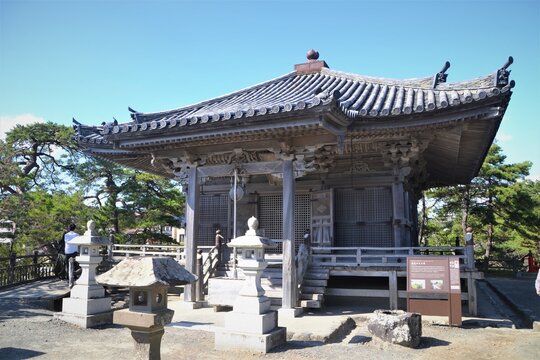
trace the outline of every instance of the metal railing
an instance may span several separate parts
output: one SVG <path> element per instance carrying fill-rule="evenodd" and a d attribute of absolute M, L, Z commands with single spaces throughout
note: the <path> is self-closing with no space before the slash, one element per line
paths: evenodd
<path fill-rule="evenodd" d="M 33 254 L 35 255 L 17 256 L 19 257 L 12 256 L 10 257 L 0 258 L 0 288 L 11 286 L 37 280 L 54 277 L 54 268 L 55 264 L 49 255 L 43 255 Z"/>
<path fill-rule="evenodd" d="M 311 256 L 313 263 L 323 267 L 353 267 L 357 268 L 366 267 L 406 267 L 406 259 L 408 256 L 427 255 L 433 256 L 442 255 L 454 255 L 459 257 L 461 266 L 471 269 L 474 268 L 474 260 L 472 250 L 472 246 L 459 247 L 447 246 L 437 246 L 435 247 L 315 247 L 311 248 Z"/>

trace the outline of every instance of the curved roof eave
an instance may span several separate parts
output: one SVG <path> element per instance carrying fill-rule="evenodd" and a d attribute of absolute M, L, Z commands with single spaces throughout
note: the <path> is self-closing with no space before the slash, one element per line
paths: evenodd
<path fill-rule="evenodd" d="M 106 143 L 112 139 L 159 136 L 165 132 L 175 134 L 203 130 L 212 127 L 218 129 L 231 120 L 243 119 L 239 122 L 230 122 L 228 126 L 244 126 L 248 123 L 278 117 L 288 118 L 302 115 L 328 107 L 331 102 L 333 110 L 341 118 L 347 118 L 351 121 L 358 119 L 388 121 L 432 114 L 436 115 L 441 112 L 466 110 L 472 106 L 497 102 L 505 108 L 515 82 L 509 82 L 504 87 L 497 83 L 498 72 L 472 80 L 456 83 L 436 82 L 433 77 L 400 80 L 379 78 L 353 74 L 323 68 L 315 72 L 307 73 L 291 72 L 268 81 L 212 99 L 176 109 L 153 113 L 141 113 L 132 111 L 134 122 L 106 124 L 90 129 L 79 124 L 79 141 L 89 143 Z"/>

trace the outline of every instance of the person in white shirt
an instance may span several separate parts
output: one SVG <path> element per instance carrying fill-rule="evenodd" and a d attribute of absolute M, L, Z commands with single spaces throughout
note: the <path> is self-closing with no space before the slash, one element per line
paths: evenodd
<path fill-rule="evenodd" d="M 68 228 L 69 231 L 64 235 L 64 241 L 65 245 L 64 246 L 66 261 L 66 274 L 70 273 L 69 272 L 69 259 L 78 256 L 78 246 L 70 242 L 74 239 L 80 235 L 75 232 L 76 225 L 72 223 Z M 78 263 L 74 262 L 74 269 L 78 268 Z"/>

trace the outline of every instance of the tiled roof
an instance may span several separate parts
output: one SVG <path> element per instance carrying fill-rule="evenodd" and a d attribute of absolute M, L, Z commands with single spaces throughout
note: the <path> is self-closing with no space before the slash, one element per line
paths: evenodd
<path fill-rule="evenodd" d="M 478 103 L 510 94 L 515 82 L 499 83 L 497 71 L 493 74 L 473 80 L 456 83 L 439 82 L 434 79 L 438 76 L 415 79 L 399 80 L 370 77 L 336 71 L 324 67 L 313 73 L 293 72 L 269 81 L 229 94 L 203 102 L 173 110 L 154 113 L 141 113 L 130 109 L 133 121 L 121 124 L 116 122 L 96 127 L 85 135 L 79 130 L 79 140 L 84 143 L 108 143 L 101 135 L 113 135 L 118 134 L 121 138 L 124 133 L 142 132 L 172 128 L 192 128 L 205 124 L 211 125 L 212 123 L 289 113 L 301 112 L 331 104 L 349 118 L 356 119 L 398 118 L 402 116 L 419 115 L 446 109 L 459 108 L 467 104 Z"/>

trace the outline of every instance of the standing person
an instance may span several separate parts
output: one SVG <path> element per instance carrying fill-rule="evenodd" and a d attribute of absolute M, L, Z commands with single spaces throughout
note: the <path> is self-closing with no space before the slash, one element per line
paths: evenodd
<path fill-rule="evenodd" d="M 65 246 L 64 250 L 66 259 L 66 273 L 69 279 L 69 262 L 70 258 L 75 258 L 78 254 L 78 246 L 70 242 L 75 238 L 80 235 L 74 231 L 76 229 L 76 225 L 72 223 L 68 228 L 69 231 L 64 235 L 64 240 Z M 74 260 L 74 266 L 73 268 L 75 272 L 76 263 Z"/>
<path fill-rule="evenodd" d="M 217 247 L 218 251 L 218 260 L 220 265 L 222 265 L 224 262 L 224 253 L 223 255 L 224 247 L 223 249 L 224 238 L 221 234 L 221 230 L 219 229 L 217 229 L 215 233 L 215 246 Z"/>
<path fill-rule="evenodd" d="M 221 230 L 219 229 L 217 229 L 215 233 L 215 246 L 219 246 L 221 249 L 221 247 L 223 243 L 224 238 L 221 234 Z"/>

